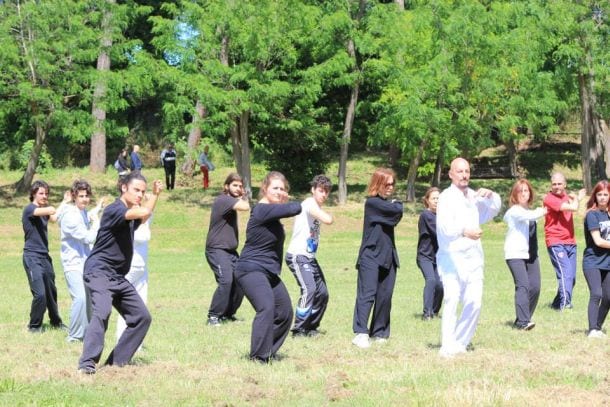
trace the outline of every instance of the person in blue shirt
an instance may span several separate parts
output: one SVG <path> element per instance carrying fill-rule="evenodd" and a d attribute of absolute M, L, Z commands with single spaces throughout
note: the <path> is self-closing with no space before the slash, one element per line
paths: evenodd
<path fill-rule="evenodd" d="M 142 168 L 142 163 L 139 156 L 139 152 L 140 148 L 139 145 L 134 145 L 132 151 L 130 155 L 131 163 L 130 167 L 132 171 L 140 171 Z"/>

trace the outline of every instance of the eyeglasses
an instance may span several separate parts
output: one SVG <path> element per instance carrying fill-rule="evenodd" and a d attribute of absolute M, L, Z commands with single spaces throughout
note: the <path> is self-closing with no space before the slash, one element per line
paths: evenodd
<path fill-rule="evenodd" d="M 386 188 L 392 186 L 392 188 L 395 184 L 395 182 L 391 182 L 393 183 L 386 183 L 385 186 Z"/>

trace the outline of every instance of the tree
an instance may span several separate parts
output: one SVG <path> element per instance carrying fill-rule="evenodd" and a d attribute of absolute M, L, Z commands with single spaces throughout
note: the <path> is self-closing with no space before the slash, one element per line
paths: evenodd
<path fill-rule="evenodd" d="M 16 123 L 17 133 L 14 140 L 35 139 L 25 174 L 16 184 L 17 192 L 28 191 L 34 177 L 42 149 L 49 138 L 66 138 L 73 142 L 85 141 L 86 137 L 82 131 L 87 128 L 89 123 L 86 113 L 78 106 L 86 101 L 87 66 L 92 62 L 91 52 L 94 40 L 94 32 L 87 24 L 89 9 L 84 2 L 50 0 L 45 2 L 29 1 L 18 1 L 0 5 L 0 40 L 3 45 L 0 50 L 0 58 L 3 62 L 0 66 L 0 109 L 3 117 L 11 117 Z"/>
<path fill-rule="evenodd" d="M 602 114 L 608 111 L 608 107 L 598 103 L 599 96 L 608 96 L 608 78 L 610 71 L 607 61 L 610 54 L 607 46 L 609 26 L 607 17 L 610 7 L 607 2 L 579 1 L 559 1 L 545 4 L 548 10 L 549 18 L 544 26 L 549 36 L 555 39 L 554 49 L 551 55 L 553 67 L 559 81 L 559 88 L 565 92 L 567 97 L 571 97 L 570 91 L 577 92 L 580 103 L 581 125 L 581 161 L 584 187 L 590 192 L 594 179 L 604 179 L 608 175 L 605 170 L 604 150 L 609 151 L 608 136 Z"/>

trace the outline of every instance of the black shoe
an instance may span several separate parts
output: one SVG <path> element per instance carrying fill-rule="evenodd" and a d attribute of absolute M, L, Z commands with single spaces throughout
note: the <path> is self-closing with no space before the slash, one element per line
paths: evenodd
<path fill-rule="evenodd" d="M 529 322 L 527 323 L 519 324 L 515 323 L 514 328 L 520 330 L 528 331 L 534 328 L 537 325 L 533 322 Z"/>
<path fill-rule="evenodd" d="M 42 333 L 43 330 L 42 327 L 28 327 L 28 332 L 35 334 L 36 333 Z"/>
<path fill-rule="evenodd" d="M 220 318 L 221 322 L 236 322 L 240 320 L 233 315 L 230 316 L 224 316 Z"/>
<path fill-rule="evenodd" d="M 425 314 L 423 314 L 421 318 L 424 321 L 431 321 L 433 319 L 433 315 Z"/>
<path fill-rule="evenodd" d="M 316 330 L 318 329 L 313 329 L 308 331 L 307 330 L 306 335 L 309 337 L 316 337 L 320 335 L 320 331 Z"/>
<path fill-rule="evenodd" d="M 63 322 L 58 324 L 52 325 L 51 326 L 52 329 L 62 330 L 63 331 L 68 332 L 69 330 L 68 326 L 66 326 Z"/>
<path fill-rule="evenodd" d="M 218 317 L 214 316 L 210 316 L 207 321 L 207 325 L 216 327 L 221 325 L 221 321 Z"/>
<path fill-rule="evenodd" d="M 95 367 L 82 367 L 77 370 L 77 373 L 84 375 L 92 375 L 96 374 L 96 370 Z"/>
<path fill-rule="evenodd" d="M 292 332 L 292 336 L 295 337 L 305 337 L 309 336 L 307 331 L 301 330 L 296 330 Z"/>

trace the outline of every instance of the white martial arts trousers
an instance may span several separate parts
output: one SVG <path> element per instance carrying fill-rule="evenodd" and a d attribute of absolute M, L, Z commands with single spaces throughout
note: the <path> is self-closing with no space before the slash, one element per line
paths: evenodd
<path fill-rule="evenodd" d="M 145 304 L 147 303 L 148 281 L 148 270 L 146 266 L 132 266 L 128 273 L 125 277 L 134 287 L 139 295 L 142 299 Z M 126 324 L 124 319 L 119 315 L 117 315 L 117 323 L 116 338 L 117 342 L 126 328 Z"/>
<path fill-rule="evenodd" d="M 478 322 L 481 308 L 483 287 L 483 267 L 479 266 L 474 269 L 446 272 L 441 274 L 444 291 L 444 298 L 441 328 L 441 348 L 440 353 L 448 356 L 465 352 L 475 332 Z M 457 310 L 460 301 L 463 305 L 461 316 L 457 317 Z"/>

